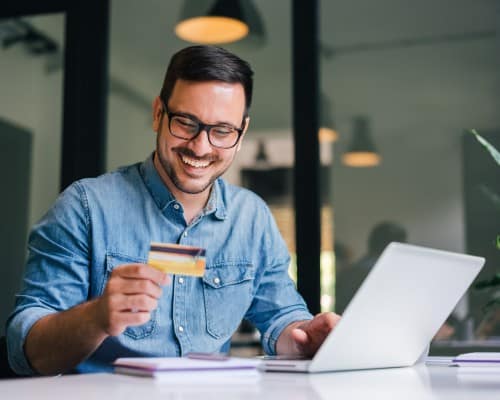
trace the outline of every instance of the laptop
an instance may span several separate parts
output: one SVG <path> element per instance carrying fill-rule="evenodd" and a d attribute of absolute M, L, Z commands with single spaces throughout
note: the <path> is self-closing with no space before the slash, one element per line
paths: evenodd
<path fill-rule="evenodd" d="M 265 357 L 259 367 L 267 371 L 312 372 L 337 371 L 411 366 L 416 363 L 425 350 L 436 333 L 480 271 L 484 263 L 484 258 L 394 242 L 388 245 L 352 299 L 334 330 L 329 334 L 312 359 L 289 359 L 283 356 Z"/>

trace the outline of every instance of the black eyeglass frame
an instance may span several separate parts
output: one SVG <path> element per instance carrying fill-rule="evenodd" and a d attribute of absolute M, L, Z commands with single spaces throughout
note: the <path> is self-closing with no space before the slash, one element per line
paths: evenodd
<path fill-rule="evenodd" d="M 207 124 L 190 115 L 179 113 L 173 112 L 168 109 L 164 101 L 162 100 L 163 109 L 163 113 L 167 115 L 169 119 L 168 124 L 169 131 L 171 135 L 179 139 L 189 141 L 195 139 L 203 131 L 207 132 L 207 137 L 210 145 L 216 148 L 226 149 L 230 149 L 235 147 L 238 143 L 243 133 L 245 126 L 245 117 L 243 118 L 242 127 L 238 128 L 229 124 L 224 125 L 218 124 Z M 238 136 L 234 144 L 228 147 L 220 146 L 213 144 L 209 133 L 211 129 L 217 127 L 222 127 L 234 129 L 238 134 Z M 196 134 L 189 138 L 181 137 L 174 134 L 171 129 L 171 124 L 172 118 L 177 116 L 189 119 L 198 125 L 198 129 Z"/>

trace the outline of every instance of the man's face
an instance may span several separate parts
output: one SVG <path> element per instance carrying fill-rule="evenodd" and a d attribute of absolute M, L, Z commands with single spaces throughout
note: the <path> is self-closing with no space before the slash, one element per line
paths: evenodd
<path fill-rule="evenodd" d="M 163 112 L 163 106 L 160 99 L 156 97 L 153 109 L 153 128 L 157 133 L 156 164 L 160 174 L 174 194 L 176 190 L 189 194 L 198 194 L 209 190 L 213 182 L 228 169 L 240 148 L 242 137 L 235 147 L 228 149 L 215 148 L 209 142 L 207 132 L 203 131 L 197 136 L 190 140 L 184 140 L 173 136 L 169 130 L 169 120 L 167 114 Z M 241 129 L 245 106 L 245 98 L 243 86 L 239 84 L 231 84 L 217 81 L 197 82 L 178 80 L 175 85 L 170 98 L 166 106 L 170 112 L 189 115 L 206 124 L 227 124 Z M 245 131 L 248 126 L 248 120 L 245 125 Z"/>

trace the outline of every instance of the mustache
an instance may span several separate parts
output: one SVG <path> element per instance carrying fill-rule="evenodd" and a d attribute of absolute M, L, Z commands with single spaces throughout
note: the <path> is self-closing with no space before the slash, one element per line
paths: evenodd
<path fill-rule="evenodd" d="M 172 151 L 181 155 L 183 155 L 196 160 L 199 161 L 205 161 L 212 162 L 218 160 L 218 157 L 214 155 L 209 154 L 201 156 L 196 155 L 191 149 L 184 147 L 173 147 Z"/>

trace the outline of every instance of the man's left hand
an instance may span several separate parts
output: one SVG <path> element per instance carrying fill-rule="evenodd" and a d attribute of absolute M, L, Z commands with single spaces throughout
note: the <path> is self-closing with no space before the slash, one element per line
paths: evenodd
<path fill-rule="evenodd" d="M 331 331 L 339 321 L 341 317 L 333 312 L 325 312 L 316 315 L 312 320 L 295 322 L 287 326 L 279 337 L 276 346 L 276 350 L 277 354 L 313 356 Z"/>

